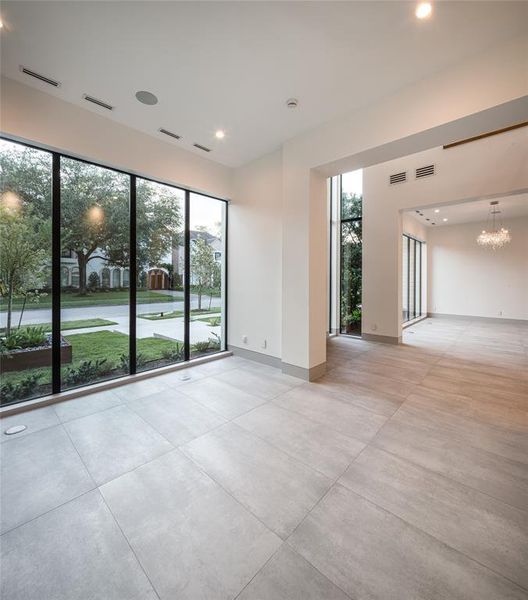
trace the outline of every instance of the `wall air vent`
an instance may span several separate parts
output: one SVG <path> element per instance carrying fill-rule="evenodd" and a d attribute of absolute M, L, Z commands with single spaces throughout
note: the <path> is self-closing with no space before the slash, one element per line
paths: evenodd
<path fill-rule="evenodd" d="M 52 79 L 20 65 L 20 71 L 25 74 L 55 87 L 60 87 L 61 83 Z"/>
<path fill-rule="evenodd" d="M 108 110 L 112 111 L 114 108 L 113 106 L 109 104 L 86 94 L 82 96 L 86 101 L 90 102 Z"/>
<path fill-rule="evenodd" d="M 163 128 L 161 128 L 157 131 L 178 140 L 181 139 L 181 136 L 177 134 Z"/>
<path fill-rule="evenodd" d="M 206 152 L 210 152 L 211 150 L 211 149 L 199 144 L 195 143 L 194 146 L 195 147 L 202 150 Z"/>
<path fill-rule="evenodd" d="M 407 173 L 405 172 L 401 172 L 394 174 L 390 175 L 389 181 L 390 185 L 401 183 L 405 182 L 407 179 Z"/>
<path fill-rule="evenodd" d="M 435 166 L 436 165 L 433 164 L 422 167 L 416 169 L 415 174 L 416 179 L 417 179 L 430 176 L 435 175 Z"/>

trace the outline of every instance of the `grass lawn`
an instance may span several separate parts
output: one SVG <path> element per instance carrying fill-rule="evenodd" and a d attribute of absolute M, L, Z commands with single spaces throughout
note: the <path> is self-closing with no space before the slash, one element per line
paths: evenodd
<path fill-rule="evenodd" d="M 184 316 L 184 311 L 178 310 L 173 310 L 175 311 L 165 312 L 137 314 L 139 318 L 155 321 L 160 320 L 171 319 Z M 207 315 L 220 314 L 217 309 L 206 310 L 204 309 L 191 309 L 191 316 L 196 315 Z"/>
<path fill-rule="evenodd" d="M 75 329 L 96 327 L 116 325 L 116 322 L 100 318 L 95 318 L 91 319 L 84 319 L 69 321 L 65 321 L 61 323 L 61 331 L 73 330 Z M 52 323 L 37 323 L 35 324 L 30 324 L 22 325 L 20 329 L 22 330 L 31 327 L 44 327 L 48 333 L 52 331 Z"/>
<path fill-rule="evenodd" d="M 106 366 L 119 367 L 120 357 L 123 353 L 128 356 L 129 344 L 128 335 L 119 332 L 103 331 L 94 332 L 65 336 L 67 341 L 72 345 L 72 362 L 61 369 L 64 374 L 68 368 L 78 366 L 81 361 L 88 360 L 107 359 Z M 161 359 L 163 350 L 173 348 L 175 343 L 168 340 L 153 338 L 137 339 L 137 352 L 143 356 L 147 361 Z M 10 381 L 17 383 L 34 373 L 40 376 L 39 383 L 49 383 L 51 379 L 51 368 L 41 368 L 25 371 L 3 373 L 2 378 L 3 383 Z"/>
<path fill-rule="evenodd" d="M 128 290 L 119 290 L 111 291 L 101 291 L 91 292 L 84 296 L 81 296 L 75 293 L 69 293 L 63 292 L 61 295 L 61 308 L 70 308 L 86 306 L 97 306 L 120 305 L 128 304 L 129 300 L 129 294 Z M 161 292 L 148 290 L 137 290 L 137 304 L 144 304 L 164 302 L 174 302 L 172 301 L 183 299 L 183 292 L 173 295 Z M 26 304 L 25 311 L 31 310 L 51 308 L 52 301 L 51 294 L 41 298 L 39 302 Z M 13 309 L 20 309 L 23 304 L 23 298 L 14 298 L 13 305 Z M 7 307 L 5 299 L 0 306 L 0 311 L 6 311 Z"/>
<path fill-rule="evenodd" d="M 219 326 L 221 323 L 221 317 L 219 313 L 215 316 L 213 316 L 205 318 L 201 318 L 195 319 L 195 320 L 207 323 L 211 326 Z"/>

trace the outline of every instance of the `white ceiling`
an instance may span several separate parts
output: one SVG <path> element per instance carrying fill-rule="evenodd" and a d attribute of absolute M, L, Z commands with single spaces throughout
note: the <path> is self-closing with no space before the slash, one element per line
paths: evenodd
<path fill-rule="evenodd" d="M 8 76 L 157 137 L 160 126 L 182 135 L 184 139 L 171 142 L 202 155 L 191 145 L 196 142 L 214 149 L 207 157 L 230 166 L 240 165 L 280 146 L 282 142 L 306 130 L 372 102 L 467 57 L 527 31 L 528 2 L 435 2 L 433 18 L 419 22 L 414 16 L 414 2 L 251 2 L 57 1 L 2 1 L 1 71 Z M 62 86 L 56 90 L 19 72 L 19 64 L 61 81 Z M 137 90 L 150 90 L 160 98 L 155 107 L 140 105 L 133 96 Z M 85 92 L 116 106 L 113 114 L 91 105 L 81 98 Z M 286 98 L 298 97 L 300 106 L 294 110 L 285 108 Z M 227 131 L 225 140 L 216 141 L 213 134 L 218 127 Z"/>
<path fill-rule="evenodd" d="M 528 193 L 519 194 L 451 205 L 434 207 L 428 207 L 424 209 L 413 210 L 410 215 L 423 225 L 432 227 L 434 222 L 436 227 L 446 225 L 451 225 L 476 222 L 486 222 L 491 201 L 499 201 L 498 207 L 501 212 L 500 216 L 503 220 L 528 216 Z M 447 223 L 442 219 L 447 218 Z M 439 211 L 437 214 L 435 210 Z"/>

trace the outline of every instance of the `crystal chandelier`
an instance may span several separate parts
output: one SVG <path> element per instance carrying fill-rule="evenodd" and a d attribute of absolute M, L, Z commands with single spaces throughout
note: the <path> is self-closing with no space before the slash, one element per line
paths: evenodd
<path fill-rule="evenodd" d="M 502 247 L 511 241 L 511 236 L 508 230 L 502 227 L 502 222 L 497 224 L 497 215 L 501 215 L 501 212 L 498 208 L 498 201 L 491 201 L 489 210 L 486 229 L 481 232 L 477 238 L 477 243 L 482 246 L 491 248 L 495 250 Z"/>

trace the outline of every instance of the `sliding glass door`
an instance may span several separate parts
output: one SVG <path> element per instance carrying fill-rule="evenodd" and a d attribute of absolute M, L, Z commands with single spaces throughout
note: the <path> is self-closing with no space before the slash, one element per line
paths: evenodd
<path fill-rule="evenodd" d="M 424 247 L 424 243 L 410 236 L 404 234 L 402 242 L 402 318 L 403 322 L 407 322 L 423 315 L 423 270 L 425 266 Z"/>
<path fill-rule="evenodd" d="M 0 139 L 1 194 L 0 199 L 0 393 L 4 405 L 165 366 L 226 349 L 226 295 L 227 205 L 225 201 L 71 157 Z"/>

